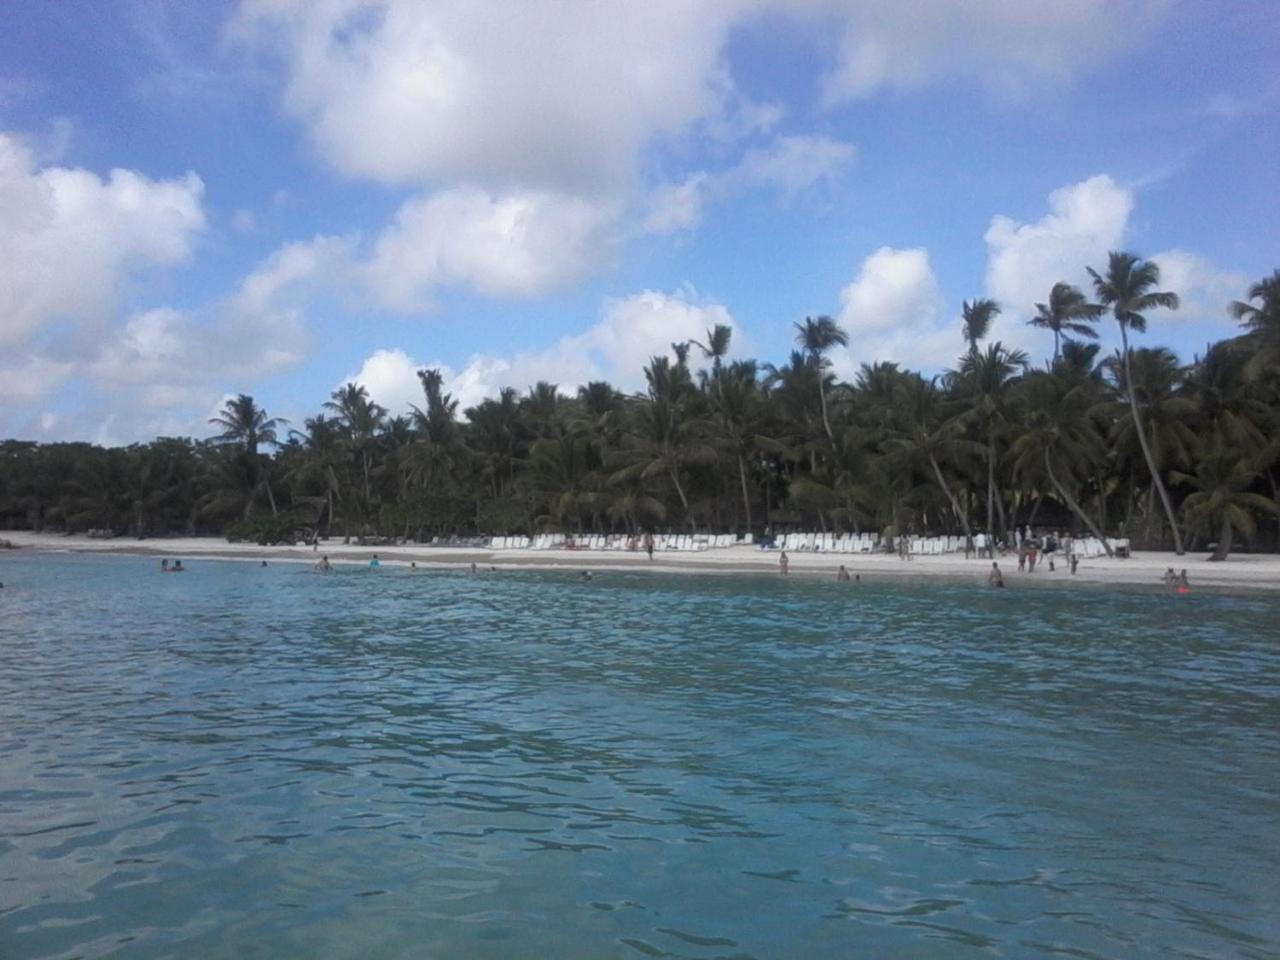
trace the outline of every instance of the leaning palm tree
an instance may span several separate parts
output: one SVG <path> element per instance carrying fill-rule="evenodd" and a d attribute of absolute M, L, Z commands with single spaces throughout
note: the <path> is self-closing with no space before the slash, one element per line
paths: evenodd
<path fill-rule="evenodd" d="M 1194 473 L 1174 472 L 1173 478 L 1195 489 L 1184 500 L 1183 509 L 1189 523 L 1211 533 L 1217 527 L 1217 542 L 1210 560 L 1219 561 L 1226 559 L 1231 549 L 1233 533 L 1237 532 L 1246 537 L 1252 536 L 1255 528 L 1254 512 L 1276 512 L 1276 506 L 1264 496 L 1247 490 L 1261 475 L 1249 452 L 1227 446 L 1220 434 L 1210 434 L 1197 458 Z"/>
<path fill-rule="evenodd" d="M 823 426 L 828 439 L 833 442 L 834 438 L 828 415 L 825 384 L 826 378 L 823 373 L 830 365 L 830 361 L 825 357 L 826 352 L 837 345 L 848 346 L 848 335 L 830 316 L 820 316 L 816 318 L 806 318 L 804 322 L 792 324 L 797 331 L 796 342 L 803 348 L 814 367 L 819 373 L 818 384 Z"/>
<path fill-rule="evenodd" d="M 1154 290 L 1160 279 L 1159 266 L 1150 261 L 1144 261 L 1132 253 L 1112 251 L 1109 256 L 1108 268 L 1105 276 L 1088 267 L 1100 303 L 1110 309 L 1120 329 L 1127 395 L 1136 433 L 1155 487 L 1160 497 L 1173 535 L 1176 554 L 1185 553 L 1181 535 L 1167 490 L 1161 478 L 1143 426 L 1141 413 L 1136 398 L 1131 370 L 1131 351 L 1128 340 L 1128 331 L 1145 332 L 1146 320 L 1144 313 L 1156 308 L 1178 309 L 1180 302 L 1176 293 Z"/>
<path fill-rule="evenodd" d="M 987 335 L 994 320 L 1001 312 L 1000 304 L 990 299 L 977 299 L 971 303 L 965 300 L 962 305 L 962 337 L 969 345 L 969 355 L 974 356 L 977 352 L 977 343 Z"/>
<path fill-rule="evenodd" d="M 1098 334 L 1091 324 L 1106 311 L 1101 304 L 1089 303 L 1083 293 L 1077 288 L 1067 283 L 1055 283 L 1050 293 L 1048 304 L 1036 303 L 1037 315 L 1026 322 L 1030 325 L 1052 331 L 1054 338 L 1053 362 L 1057 364 L 1060 354 L 1060 338 L 1064 332 L 1096 340 Z"/>
<path fill-rule="evenodd" d="M 1253 285 L 1248 292 L 1248 302 L 1234 301 L 1229 308 L 1232 315 L 1249 331 L 1243 338 L 1250 350 L 1250 358 L 1245 369 L 1251 380 L 1261 379 L 1264 370 L 1274 371 L 1280 367 L 1280 269 L 1270 276 Z M 1253 305 L 1254 300 L 1262 301 L 1257 306 Z"/>

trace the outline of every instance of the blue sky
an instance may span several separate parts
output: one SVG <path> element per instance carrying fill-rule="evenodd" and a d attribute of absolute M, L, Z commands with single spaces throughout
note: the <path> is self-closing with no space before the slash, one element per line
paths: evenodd
<path fill-rule="evenodd" d="M 842 377 L 877 359 L 935 372 L 959 355 L 961 301 L 990 295 L 1005 309 L 992 335 L 1044 359 L 1052 344 L 1024 322 L 1057 279 L 1083 284 L 1112 248 L 1154 258 L 1184 308 L 1152 317 L 1148 337 L 1190 358 L 1209 341 L 1234 333 L 1225 305 L 1279 265 L 1280 5 L 1268 0 L 736 0 L 627 2 L 351 0 L 65 4 L 10 0 L 0 38 L 0 436 L 122 443 L 164 434 L 209 435 L 207 419 L 231 393 L 250 392 L 271 412 L 301 423 L 344 380 L 356 378 L 395 413 L 419 398 L 415 369 L 439 365 L 464 406 L 500 389 L 550 379 L 567 391 L 592 378 L 638 388 L 646 358 L 719 322 L 734 326 L 735 354 L 782 362 L 803 316 L 830 313 L 850 332 L 850 347 L 832 357 Z"/>

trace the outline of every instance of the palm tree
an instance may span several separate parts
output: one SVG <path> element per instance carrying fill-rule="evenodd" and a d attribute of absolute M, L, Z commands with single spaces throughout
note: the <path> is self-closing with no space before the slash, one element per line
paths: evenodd
<path fill-rule="evenodd" d="M 963 439 L 958 420 L 948 415 L 945 395 L 935 380 L 926 380 L 917 373 L 899 374 L 900 379 L 894 390 L 894 403 L 888 410 L 892 422 L 887 445 L 909 461 L 920 460 L 928 464 L 929 470 L 962 526 L 967 539 L 971 540 L 972 532 L 968 517 L 942 470 L 940 461 L 953 462 L 963 453 L 982 449 L 979 445 Z"/>
<path fill-rule="evenodd" d="M 823 426 L 828 439 L 833 442 L 834 438 L 828 417 L 825 370 L 831 365 L 825 354 L 836 345 L 848 346 L 848 335 L 830 316 L 820 316 L 816 318 L 809 317 L 802 323 L 793 324 L 797 332 L 796 341 L 806 353 L 810 362 L 818 373 L 818 387 Z"/>
<path fill-rule="evenodd" d="M 971 303 L 965 300 L 962 305 L 962 336 L 969 345 L 969 354 L 972 356 L 977 354 L 977 343 L 987 335 L 994 320 L 1001 312 L 1000 304 L 990 299 L 977 299 Z"/>
<path fill-rule="evenodd" d="M 965 416 L 980 425 L 985 436 L 987 455 L 987 532 L 990 544 L 995 542 L 995 513 L 999 511 L 1003 533 L 1005 526 L 1003 505 L 996 494 L 996 469 L 998 458 L 998 432 L 1007 421 L 1010 389 L 1028 365 L 1028 357 L 1022 350 L 1010 350 L 997 341 L 987 346 L 986 352 L 974 352 L 962 358 L 960 370 L 951 378 L 960 389 L 968 394 L 971 405 Z"/>
<path fill-rule="evenodd" d="M 1248 292 L 1248 301 L 1261 300 L 1260 304 L 1256 306 L 1251 302 L 1234 301 L 1229 308 L 1231 313 L 1249 332 L 1242 339 L 1246 341 L 1251 354 L 1246 370 L 1252 379 L 1261 379 L 1264 370 L 1273 371 L 1280 369 L 1280 269 L 1253 285 Z"/>
<path fill-rule="evenodd" d="M 219 414 L 209 420 L 210 424 L 223 427 L 223 433 L 214 438 L 218 443 L 243 444 L 244 471 L 248 492 L 242 516 L 247 520 L 259 489 L 265 489 L 272 515 L 277 516 L 277 508 L 270 482 L 268 465 L 261 462 L 258 450 L 259 445 L 277 445 L 277 428 L 288 423 L 284 419 L 270 418 L 265 410 L 257 406 L 251 395 L 239 394 L 236 398 L 227 400 Z"/>
<path fill-rule="evenodd" d="M 1048 304 L 1036 303 L 1037 315 L 1028 321 L 1029 325 L 1053 331 L 1054 340 L 1053 363 L 1057 362 L 1060 355 L 1060 336 L 1065 332 L 1095 340 L 1099 336 L 1090 323 L 1103 314 L 1106 308 L 1099 304 L 1089 303 L 1079 289 L 1067 283 L 1055 283 L 1051 291 Z"/>
<path fill-rule="evenodd" d="M 236 398 L 227 400 L 219 414 L 207 421 L 211 424 L 223 427 L 223 432 L 215 438 L 218 442 L 243 444 L 245 453 L 251 458 L 257 455 L 259 445 L 275 445 L 277 441 L 276 428 L 288 424 L 286 420 L 268 417 L 267 412 L 256 405 L 252 396 L 240 393 Z"/>
<path fill-rule="evenodd" d="M 1154 484 L 1160 497 L 1173 535 L 1176 554 L 1185 553 L 1181 535 L 1167 490 L 1161 478 L 1143 426 L 1141 414 L 1133 387 L 1128 331 L 1145 332 L 1146 324 L 1145 313 L 1157 308 L 1177 309 L 1181 301 L 1175 293 L 1155 290 L 1160 278 L 1159 266 L 1150 261 L 1144 261 L 1132 253 L 1112 251 L 1109 256 L 1108 270 L 1105 276 L 1088 267 L 1100 303 L 1111 310 L 1121 332 L 1125 380 L 1131 414 L 1139 442 Z"/>
<path fill-rule="evenodd" d="M 1247 490 L 1260 475 L 1251 456 L 1246 452 L 1229 448 L 1219 434 L 1209 434 L 1201 450 L 1193 473 L 1174 472 L 1174 479 L 1195 489 L 1183 501 L 1183 510 L 1190 524 L 1212 532 L 1215 526 L 1218 531 L 1218 539 L 1210 561 L 1224 561 L 1230 553 L 1234 531 L 1246 537 L 1252 536 L 1255 528 L 1253 512 L 1276 512 L 1276 506 L 1265 497 Z"/>
<path fill-rule="evenodd" d="M 338 422 L 345 428 L 350 451 L 360 464 L 362 477 L 361 520 L 366 523 L 372 511 L 372 448 L 375 436 L 387 413 L 385 408 L 371 400 L 365 387 L 350 381 L 331 394 L 331 399 L 324 404 L 324 408 L 333 412 Z"/>
<path fill-rule="evenodd" d="M 1102 544 L 1109 557 L 1113 551 L 1100 528 L 1083 509 L 1071 491 L 1081 473 L 1088 477 L 1090 464 L 1099 458 L 1105 446 L 1093 413 L 1096 381 L 1072 375 L 1072 371 L 1061 368 L 1050 372 L 1036 371 L 1028 374 L 1019 385 L 1023 416 L 1022 431 L 1014 441 L 1015 470 L 1023 474 L 1036 474 L 1042 466 L 1045 476 L 1058 496 Z"/>

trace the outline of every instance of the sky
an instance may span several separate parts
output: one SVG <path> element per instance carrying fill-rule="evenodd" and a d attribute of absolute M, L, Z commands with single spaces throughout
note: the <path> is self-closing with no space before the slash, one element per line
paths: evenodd
<path fill-rule="evenodd" d="M 4 0 L 0 50 L 0 437 L 113 444 L 216 433 L 207 420 L 238 392 L 300 428 L 342 383 L 356 380 L 395 415 L 422 401 L 416 370 L 438 366 L 463 409 L 502 389 L 550 381 L 567 393 L 596 378 L 639 391 L 646 361 L 720 323 L 733 327 L 733 356 L 785 363 L 805 316 L 832 315 L 850 336 L 831 359 L 846 380 L 865 363 L 890 360 L 932 374 L 957 363 L 962 301 L 990 296 L 1003 306 L 991 336 L 1045 362 L 1052 338 L 1025 323 L 1058 280 L 1089 288 L 1088 266 L 1103 269 L 1111 249 L 1154 259 L 1182 309 L 1153 313 L 1143 342 L 1170 346 L 1189 362 L 1208 342 L 1238 333 L 1226 305 L 1280 265 L 1280 4 L 1274 0 L 528 0 L 79 0 Z M 1101 324 L 1104 350 L 1119 342 L 1112 324 Z"/>

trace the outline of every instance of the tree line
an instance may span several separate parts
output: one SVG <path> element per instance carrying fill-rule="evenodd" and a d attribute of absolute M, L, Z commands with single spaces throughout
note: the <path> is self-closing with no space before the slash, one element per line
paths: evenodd
<path fill-rule="evenodd" d="M 319 537 L 413 540 L 546 531 L 580 532 L 820 530 L 824 531 L 1008 536 L 1020 525 L 1131 538 L 1138 547 L 1183 549 L 1212 546 L 1219 559 L 1242 541 L 1255 549 L 1280 549 L 1280 270 L 1254 285 L 1228 309 L 1241 325 L 1240 335 L 1210 345 L 1188 365 L 1167 348 L 1134 343 L 1158 311 L 1178 308 L 1178 296 L 1160 289 L 1159 267 L 1130 253 L 1111 253 L 1105 271 L 1091 270 L 1092 292 L 1056 283 L 1029 323 L 1054 333 L 1053 356 L 1036 368 L 1025 353 L 986 336 L 1001 307 L 989 299 L 963 303 L 963 352 L 952 369 L 932 379 L 887 361 L 863 365 L 850 383 L 836 379 L 828 354 L 849 337 L 829 316 L 795 323 L 796 347 L 782 364 L 728 359 L 731 330 L 721 325 L 650 360 L 640 394 L 627 394 L 604 382 L 590 382 L 570 397 L 543 381 L 522 394 L 511 388 L 460 412 L 438 369 L 421 369 L 422 404 L 393 417 L 358 384 L 348 383 L 299 426 L 273 418 L 248 395 L 236 396 L 210 423 L 221 432 L 211 439 L 165 438 L 125 447 L 7 441 L 0 445 L 0 527 L 145 536 L 210 534 L 272 543 Z M 1122 346 L 1105 357 L 1095 341 L 1100 322 L 1116 323 Z"/>

